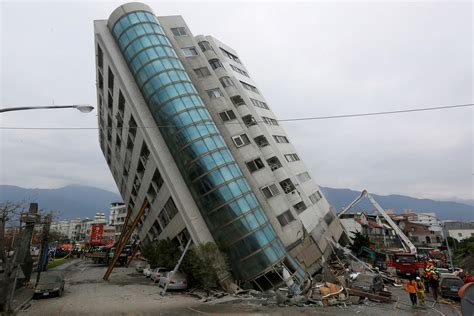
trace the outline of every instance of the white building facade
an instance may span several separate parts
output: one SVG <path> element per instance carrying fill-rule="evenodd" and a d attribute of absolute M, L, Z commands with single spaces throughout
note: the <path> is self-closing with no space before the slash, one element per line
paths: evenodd
<path fill-rule="evenodd" d="M 114 202 L 116 203 L 112 203 L 110 210 L 109 221 L 109 225 L 115 227 L 115 240 L 117 240 L 121 233 L 127 214 L 127 210 L 125 204 L 120 202 Z"/>
<path fill-rule="evenodd" d="M 270 288 L 281 282 L 280 269 L 287 269 L 296 281 L 301 281 L 305 270 L 310 273 L 319 267 L 321 257 L 331 251 L 328 239 L 338 240 L 342 233 L 342 227 L 281 126 L 235 50 L 210 36 L 193 36 L 181 16 L 156 17 L 148 6 L 138 3 L 128 3 L 116 9 L 107 21 L 95 21 L 99 134 L 100 145 L 126 206 L 133 210 L 132 217 L 137 213 L 145 199 L 151 203 L 139 222 L 138 233 L 142 242 L 166 238 L 174 239 L 183 246 L 190 238 L 196 243 L 212 241 L 229 257 L 234 278 L 253 282 L 258 289 Z"/>

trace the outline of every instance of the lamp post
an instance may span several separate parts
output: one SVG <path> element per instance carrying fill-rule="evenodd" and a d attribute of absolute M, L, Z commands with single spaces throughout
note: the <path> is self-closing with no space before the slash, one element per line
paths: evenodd
<path fill-rule="evenodd" d="M 76 109 L 82 113 L 86 113 L 91 112 L 94 108 L 94 107 L 90 105 L 85 104 L 83 105 L 60 105 L 48 106 L 28 107 L 20 107 L 2 108 L 0 109 L 0 113 L 14 111 L 28 110 L 45 109 L 52 109 L 71 108 Z"/>

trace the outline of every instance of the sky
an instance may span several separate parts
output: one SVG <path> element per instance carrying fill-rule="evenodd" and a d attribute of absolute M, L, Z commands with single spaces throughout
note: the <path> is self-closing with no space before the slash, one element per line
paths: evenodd
<path fill-rule="evenodd" d="M 157 15 L 182 15 L 194 34 L 212 35 L 235 49 L 278 119 L 374 112 L 473 103 L 472 20 L 472 2 L 257 2 L 165 2 L 147 1 Z M 313 177 L 322 186 L 368 190 L 380 194 L 400 194 L 423 198 L 446 199 L 473 199 L 473 108 L 367 117 L 293 122 L 282 124 Z M 0 107 L 76 104 L 96 104 L 93 19 L 106 19 L 115 8 L 124 2 L 109 1 L 53 2 L 14 2 L 2 1 L 1 6 L 1 57 Z M 0 183 L 32 188 L 55 188 L 70 184 L 91 185 L 118 193 L 117 188 L 99 147 L 96 111 L 86 114 L 68 109 L 0 113 L 0 127 L 91 127 L 91 130 L 0 130 Z"/>

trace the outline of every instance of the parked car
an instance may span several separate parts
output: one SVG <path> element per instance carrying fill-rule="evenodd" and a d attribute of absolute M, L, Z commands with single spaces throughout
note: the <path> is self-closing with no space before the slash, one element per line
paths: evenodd
<path fill-rule="evenodd" d="M 53 295 L 62 296 L 64 291 L 65 283 L 64 277 L 62 273 L 54 272 L 47 272 L 42 274 L 40 280 L 35 289 L 34 293 L 34 297 L 45 297 Z"/>
<path fill-rule="evenodd" d="M 449 269 L 445 268 L 436 268 L 437 272 L 439 272 L 441 274 L 448 274 L 452 273 Z"/>
<path fill-rule="evenodd" d="M 377 273 L 360 273 L 352 283 L 351 287 L 353 288 L 362 290 L 366 292 L 375 293 L 382 291 L 384 287 L 384 285 L 382 277 Z"/>
<path fill-rule="evenodd" d="M 179 272 L 174 273 L 169 282 L 168 289 L 173 290 L 186 290 L 188 285 L 187 284 L 187 279 L 185 274 L 181 272 L 177 271 Z M 160 278 L 159 282 L 159 286 L 164 288 L 169 279 L 169 277 L 172 272 L 167 272 Z"/>
<path fill-rule="evenodd" d="M 452 274 L 442 274 L 440 280 L 439 285 L 440 293 L 442 297 L 459 298 L 458 292 L 460 288 L 464 285 L 464 281 L 460 278 Z"/>
<path fill-rule="evenodd" d="M 139 272 L 143 273 L 143 271 L 147 264 L 146 262 L 140 262 L 136 264 L 136 271 Z"/>
<path fill-rule="evenodd" d="M 159 282 L 160 278 L 166 273 L 169 272 L 169 269 L 161 267 L 159 267 L 152 270 L 150 277 L 154 282 L 155 283 Z"/>
<path fill-rule="evenodd" d="M 150 277 L 152 269 L 151 268 L 149 264 L 143 269 L 143 273 L 146 277 Z"/>

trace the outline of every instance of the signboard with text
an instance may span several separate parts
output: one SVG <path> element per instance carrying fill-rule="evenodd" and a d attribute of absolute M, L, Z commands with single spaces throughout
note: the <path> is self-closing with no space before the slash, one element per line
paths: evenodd
<path fill-rule="evenodd" d="M 103 243 L 104 224 L 97 224 L 96 225 L 92 225 L 91 229 L 90 242 L 91 245 L 102 245 Z"/>

